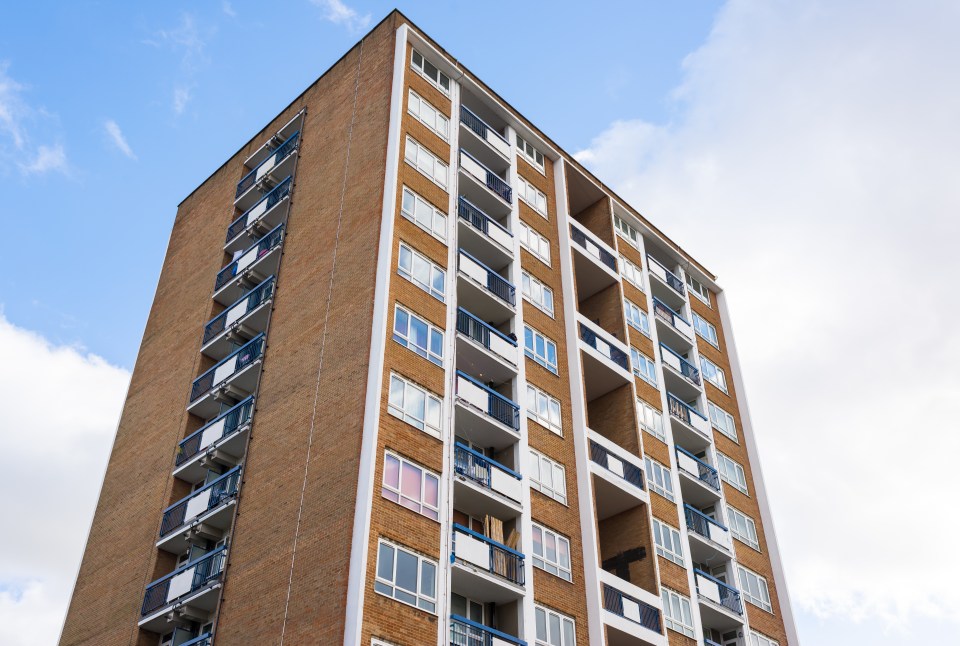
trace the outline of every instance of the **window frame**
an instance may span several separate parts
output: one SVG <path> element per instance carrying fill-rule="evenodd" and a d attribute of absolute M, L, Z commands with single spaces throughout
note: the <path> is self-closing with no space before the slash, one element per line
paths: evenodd
<path fill-rule="evenodd" d="M 554 460 L 532 447 L 528 447 L 530 462 L 527 463 L 530 468 L 530 484 L 531 488 L 560 503 L 567 507 L 567 491 L 565 466 Z M 550 469 L 551 485 L 547 486 L 535 476 L 543 473 L 545 461 Z M 557 480 L 558 470 L 560 477 L 560 481 L 562 485 L 562 492 L 552 484 Z M 538 462 L 535 471 L 532 463 L 534 459 Z"/>
<path fill-rule="evenodd" d="M 425 177 L 448 192 L 450 181 L 450 171 L 449 164 L 441 159 L 425 146 L 408 134 L 405 139 L 404 156 L 405 162 L 410 165 Z M 428 158 L 432 161 L 432 172 L 428 174 L 421 164 L 421 159 L 422 155 Z M 444 176 L 442 183 L 437 177 L 437 166 L 442 167 Z M 412 161 L 409 152 L 411 149 L 411 143 L 416 154 Z"/>
<path fill-rule="evenodd" d="M 397 260 L 397 270 L 399 275 L 441 302 L 445 303 L 445 296 L 447 271 L 435 263 L 428 257 L 418 251 L 410 244 L 400 239 Z M 430 285 L 423 285 L 415 276 L 414 266 L 418 260 L 427 263 L 430 268 Z M 438 274 L 442 277 L 443 291 L 437 293 L 433 285 Z M 405 269 L 401 264 L 405 249 L 410 258 L 410 270 Z"/>
<path fill-rule="evenodd" d="M 548 206 L 547 196 L 535 186 L 524 178 L 519 174 L 517 174 L 517 191 L 518 197 L 544 219 L 549 221 Z M 534 193 L 534 200 L 532 201 L 528 198 L 527 193 L 532 190 Z M 543 206 L 543 210 L 538 205 L 542 197 Z"/>
<path fill-rule="evenodd" d="M 770 596 L 768 583 L 766 578 L 738 563 L 737 566 L 741 594 L 744 599 L 755 606 L 773 614 L 772 602 Z M 766 597 L 756 597 L 750 589 L 750 577 L 753 577 L 757 584 L 756 588 L 759 593 Z"/>
<path fill-rule="evenodd" d="M 656 363 L 632 345 L 630 347 L 632 371 L 635 375 L 654 387 L 659 389 L 656 368 Z M 642 364 L 645 367 L 650 369 L 650 374 L 640 369 L 638 364 Z"/>
<path fill-rule="evenodd" d="M 664 626 L 669 629 L 692 638 L 695 634 L 692 616 L 692 606 L 690 598 L 672 589 L 665 586 L 661 586 L 661 599 L 663 606 L 663 612 Z M 674 617 L 674 606 L 672 602 L 675 598 L 680 614 L 679 618 Z"/>
<path fill-rule="evenodd" d="M 653 517 L 653 528 L 655 543 L 655 550 L 658 555 L 684 568 L 685 566 L 683 547 L 679 529 L 675 528 L 659 518 Z M 665 538 L 669 536 L 670 546 L 665 545 Z M 679 546 L 679 551 L 673 549 Z"/>
<path fill-rule="evenodd" d="M 717 471 L 721 478 L 730 485 L 745 495 L 749 496 L 748 483 L 744 468 L 741 464 L 718 450 L 717 452 Z M 728 468 L 732 468 L 736 476 L 735 478 L 729 477 L 727 473 Z"/>
<path fill-rule="evenodd" d="M 728 504 L 727 507 L 727 516 L 728 526 L 732 536 L 741 542 L 759 552 L 760 550 L 759 537 L 755 520 L 747 514 Z M 746 529 L 748 534 L 740 533 L 738 526 L 740 521 Z M 752 530 L 752 537 L 749 535 Z"/>
<path fill-rule="evenodd" d="M 534 328 L 524 323 L 524 354 L 536 363 L 556 375 L 559 375 L 558 368 L 558 351 L 556 342 Z M 536 354 L 538 338 L 542 339 L 546 354 L 542 357 Z M 553 349 L 553 362 L 551 366 L 549 355 L 551 345 Z M 532 347 L 528 349 L 527 342 L 529 336 L 532 340 Z"/>
<path fill-rule="evenodd" d="M 524 403 L 528 419 L 532 419 L 537 423 L 557 435 L 563 438 L 562 407 L 560 401 L 546 392 L 534 385 L 528 382 L 527 386 L 526 399 Z M 540 405 L 541 399 L 546 401 L 548 417 L 545 418 L 540 415 Z M 557 415 L 557 422 L 555 423 L 550 418 L 551 413 L 555 408 Z M 531 406 L 531 395 L 533 400 Z"/>
<path fill-rule="evenodd" d="M 381 480 L 381 496 L 407 509 L 439 523 L 440 517 L 439 507 L 440 501 L 440 476 L 423 466 L 414 462 L 394 451 L 387 449 L 384 451 L 383 468 L 383 476 Z M 420 472 L 420 501 L 416 501 L 402 491 L 403 483 L 403 473 L 405 464 Z M 398 460 L 398 482 L 396 487 L 387 483 L 387 458 Z M 426 502 L 427 479 L 431 478 L 436 482 L 437 502 L 435 507 Z M 404 498 L 420 506 L 419 510 L 403 502 Z M 387 495 L 386 490 L 396 495 L 396 499 Z M 424 513 L 424 507 L 434 513 Z"/>
<path fill-rule="evenodd" d="M 640 307 L 625 297 L 624 298 L 624 314 L 629 326 L 642 333 L 646 337 L 651 338 L 649 315 Z"/>
<path fill-rule="evenodd" d="M 516 133 L 516 142 L 517 148 L 521 155 L 535 168 L 540 172 L 545 175 L 545 157 L 542 152 L 518 133 Z M 527 152 L 527 146 L 536 154 L 532 156 Z M 540 159 L 538 162 L 536 155 L 539 155 Z"/>
<path fill-rule="evenodd" d="M 396 372 L 391 372 L 388 391 L 388 413 L 407 424 L 437 438 L 441 438 L 443 433 L 443 398 L 422 386 Z M 399 407 L 393 402 L 394 380 L 398 381 L 404 385 L 403 395 L 405 406 L 408 389 L 420 392 L 424 397 L 424 420 L 419 420 L 403 408 Z M 436 427 L 427 423 L 429 403 L 432 399 L 438 408 L 438 418 Z"/>
<path fill-rule="evenodd" d="M 439 136 L 445 141 L 449 143 L 450 133 L 450 119 L 436 107 L 419 94 L 412 88 L 408 88 L 407 112 L 430 130 Z M 441 120 L 445 123 L 445 132 L 438 129 L 436 123 L 431 124 L 421 115 L 420 104 L 424 104 L 436 114 L 434 121 Z M 411 108 L 414 98 L 418 104 L 416 113 Z"/>
<path fill-rule="evenodd" d="M 421 54 L 414 48 L 412 48 L 411 61 L 411 67 L 421 76 L 439 90 L 446 96 L 450 97 L 450 89 L 452 85 L 452 80 L 435 65 L 431 63 Z M 435 68 L 439 78 L 435 79 L 428 76 L 425 66 L 428 64 Z M 441 77 L 446 79 L 447 83 L 447 87 L 445 89 L 440 81 Z M 419 55 L 422 64 L 417 66 L 416 59 Z"/>
<path fill-rule="evenodd" d="M 572 582 L 572 556 L 569 538 L 534 521 L 531 526 L 534 537 L 532 551 L 532 560 L 533 566 L 569 582 Z M 547 539 L 548 534 L 553 537 L 555 545 L 554 549 L 558 558 L 554 561 L 548 560 L 546 551 Z M 562 542 L 566 544 L 567 563 L 565 567 L 561 565 L 559 558 L 561 551 L 560 546 Z M 539 530 L 541 537 L 541 554 L 537 556 L 537 544 L 535 536 Z"/>
<path fill-rule="evenodd" d="M 439 367 L 444 367 L 444 329 L 435 325 L 409 308 L 395 301 L 392 339 L 397 343 Z M 410 332 L 411 326 L 414 321 L 426 325 L 427 347 L 422 347 L 416 344 Z M 399 313 L 403 313 L 405 319 L 407 323 L 407 330 L 405 334 L 398 333 L 397 326 L 400 319 Z M 434 342 L 435 338 L 439 338 L 439 355 L 433 350 Z"/>
<path fill-rule="evenodd" d="M 643 408 L 638 411 L 638 418 L 640 421 L 640 425 L 643 430 L 660 440 L 666 442 L 663 419 L 663 412 L 659 410 L 644 400 L 637 398 L 637 406 Z M 651 428 L 646 421 L 646 414 L 648 410 L 659 419 L 659 429 Z"/>
<path fill-rule="evenodd" d="M 620 253 L 620 274 L 622 278 L 642 292 L 646 292 L 643 282 L 643 269 Z M 630 271 L 625 271 L 628 267 Z"/>
<path fill-rule="evenodd" d="M 732 414 L 729 413 L 718 405 L 708 399 L 707 402 L 707 415 L 712 427 L 739 445 L 739 438 L 736 425 L 736 421 Z M 714 420 L 714 410 L 723 415 L 724 421 L 732 424 L 734 433 L 737 433 L 736 437 L 730 434 L 729 429 L 720 427 Z"/>
<path fill-rule="evenodd" d="M 540 280 L 525 270 L 521 269 L 521 291 L 523 298 L 532 304 L 551 318 L 554 318 L 554 307 L 555 303 L 553 290 Z M 538 303 L 534 297 L 533 290 L 534 285 L 538 288 L 542 296 L 549 292 L 550 307 L 548 310 L 544 303 Z"/>
<path fill-rule="evenodd" d="M 640 232 L 623 218 L 614 213 L 614 225 L 615 233 L 625 240 L 630 245 L 639 250 L 642 237 Z M 631 239 L 634 235 L 636 239 Z"/>
<path fill-rule="evenodd" d="M 401 194 L 400 213 L 405 218 L 410 221 L 416 226 L 447 245 L 447 232 L 449 221 L 447 214 L 435 206 L 429 201 L 405 185 L 403 184 Z M 418 204 L 417 199 L 432 210 L 430 228 L 427 228 L 418 218 L 417 212 Z M 408 212 L 405 206 L 405 199 L 408 194 L 413 200 L 413 212 Z M 435 227 L 439 218 L 443 222 L 442 232 L 438 232 Z"/>
<path fill-rule="evenodd" d="M 437 615 L 437 576 L 439 569 L 439 565 L 437 561 L 398 544 L 379 536 L 374 581 L 374 589 L 376 593 L 412 607 Z M 415 598 L 415 604 L 395 595 L 398 586 L 396 582 L 398 555 L 399 551 L 417 559 L 417 592 L 411 592 L 405 588 L 399 588 L 405 593 Z M 393 555 L 392 572 L 393 580 L 389 580 L 381 576 L 381 549 L 385 546 L 395 551 Z M 423 567 L 425 563 L 433 566 L 433 597 L 428 596 L 422 590 Z M 392 588 L 392 593 L 386 592 L 380 588 L 381 585 Z M 421 598 L 428 605 L 432 604 L 432 608 L 420 605 Z"/>
<path fill-rule="evenodd" d="M 693 321 L 692 322 L 694 329 L 698 336 L 717 349 L 720 349 L 718 333 L 716 327 L 704 318 L 695 312 L 691 312 Z M 705 326 L 708 332 L 706 334 L 700 330 L 700 326 Z"/>
<path fill-rule="evenodd" d="M 748 646 L 779 646 L 779 642 L 767 636 L 752 629 L 750 629 Z"/>
<path fill-rule="evenodd" d="M 726 377 L 723 369 L 718 366 L 713 362 L 702 354 L 699 354 L 700 371 L 705 381 L 710 383 L 725 394 L 729 394 L 728 390 Z M 716 372 L 715 373 L 720 375 L 720 383 L 711 379 L 708 375 L 707 367 L 709 367 Z"/>
<path fill-rule="evenodd" d="M 522 220 L 520 219 L 518 237 L 521 247 L 549 267 L 551 266 L 550 251 L 550 244 L 548 239 Z M 534 249 L 527 238 L 535 238 L 538 249 Z M 545 248 L 545 255 L 540 252 Z"/>
<path fill-rule="evenodd" d="M 644 463 L 648 488 L 662 497 L 672 502 L 676 502 L 676 494 L 673 486 L 672 473 L 670 468 L 651 458 L 645 455 L 644 458 Z M 658 477 L 664 484 L 669 483 L 669 489 L 663 486 L 657 481 Z"/>
<path fill-rule="evenodd" d="M 539 604 L 535 604 L 534 646 L 576 646 L 576 626 L 575 619 L 564 614 Z M 551 640 L 551 626 L 550 619 L 554 615 L 558 621 L 557 626 L 560 631 L 558 635 L 559 641 Z M 543 626 L 546 634 L 541 640 L 540 633 L 540 624 L 539 620 L 541 613 L 544 618 Z M 572 640 L 566 638 L 569 634 Z"/>
<path fill-rule="evenodd" d="M 690 292 L 694 294 L 699 300 L 712 309 L 710 294 L 710 290 L 699 281 L 692 276 L 689 272 L 685 271 L 685 280 Z M 700 290 L 706 291 L 706 295 L 703 294 Z"/>

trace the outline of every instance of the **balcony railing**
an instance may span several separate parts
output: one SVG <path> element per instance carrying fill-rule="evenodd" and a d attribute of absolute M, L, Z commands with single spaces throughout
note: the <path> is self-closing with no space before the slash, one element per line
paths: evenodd
<path fill-rule="evenodd" d="M 260 240 L 249 248 L 235 260 L 218 272 L 214 288 L 218 290 L 230 280 L 262 257 L 281 244 L 284 234 L 284 224 L 280 224 Z"/>
<path fill-rule="evenodd" d="M 460 167 L 479 181 L 505 201 L 512 204 L 512 189 L 508 183 L 470 154 L 461 148 L 460 151 Z"/>
<path fill-rule="evenodd" d="M 663 320 L 689 339 L 693 339 L 693 329 L 690 323 L 678 313 L 656 297 L 653 297 L 654 305 L 654 312 L 657 317 Z"/>
<path fill-rule="evenodd" d="M 462 616 L 453 614 L 451 618 L 450 637 L 449 646 L 498 646 L 504 643 L 520 646 L 526 646 L 526 642 L 520 639 L 468 619 Z"/>
<path fill-rule="evenodd" d="M 645 489 L 643 471 L 635 465 L 620 459 L 600 444 L 593 440 L 590 440 L 590 444 L 591 460 L 627 481 L 640 489 Z"/>
<path fill-rule="evenodd" d="M 600 337 L 596 332 L 581 321 L 579 324 L 580 332 L 580 336 L 583 341 L 608 358 L 626 371 L 630 372 L 629 360 L 627 354 L 621 350 Z"/>
<path fill-rule="evenodd" d="M 233 375 L 262 357 L 265 337 L 262 333 L 239 348 L 230 355 L 195 380 L 191 390 L 191 402 L 195 401 L 218 386 Z"/>
<path fill-rule="evenodd" d="M 504 227 L 466 199 L 460 195 L 458 202 L 458 216 L 471 224 L 473 228 L 481 232 L 493 241 L 512 252 L 513 248 L 513 234 Z"/>
<path fill-rule="evenodd" d="M 253 186 L 259 179 L 265 175 L 288 156 L 297 149 L 299 142 L 300 131 L 298 130 L 279 146 L 276 150 L 242 178 L 238 183 L 235 197 L 238 198 Z"/>
<path fill-rule="evenodd" d="M 517 365 L 517 341 L 512 339 L 462 308 L 458 308 L 457 317 L 457 332 L 464 334 L 495 354 L 512 364 Z"/>
<path fill-rule="evenodd" d="M 491 539 L 460 524 L 454 523 L 453 528 L 453 554 L 455 558 L 485 569 L 491 573 L 518 585 L 524 586 L 524 555 L 520 552 Z"/>
<path fill-rule="evenodd" d="M 722 645 L 709 639 L 704 638 L 704 646 L 722 646 Z"/>
<path fill-rule="evenodd" d="M 708 419 L 700 412 L 671 393 L 668 392 L 667 396 L 668 402 L 668 407 L 670 415 L 680 420 L 708 437 L 710 436 L 710 424 Z"/>
<path fill-rule="evenodd" d="M 219 335 L 228 327 L 272 297 L 275 283 L 274 277 L 270 276 L 247 294 L 228 307 L 224 311 L 207 323 L 204 329 L 203 342 L 205 344 Z"/>
<path fill-rule="evenodd" d="M 179 646 L 211 646 L 213 642 L 212 641 L 212 633 L 205 633 L 182 644 Z"/>
<path fill-rule="evenodd" d="M 461 104 L 461 122 L 502 155 L 508 159 L 510 155 L 510 144 L 503 136 L 465 106 Z"/>
<path fill-rule="evenodd" d="M 689 451 L 679 446 L 676 446 L 678 465 L 681 469 L 695 476 L 702 482 L 718 492 L 720 491 L 720 485 L 719 476 L 717 470 L 707 463 L 697 457 Z"/>
<path fill-rule="evenodd" d="M 477 483 L 487 489 L 503 495 L 515 501 L 520 502 L 522 497 L 521 475 L 488 457 L 469 448 L 458 441 L 455 445 L 454 468 L 456 473 Z"/>
<path fill-rule="evenodd" d="M 462 272 L 484 287 L 496 297 L 512 306 L 515 306 L 515 286 L 467 252 L 459 248 L 458 265 L 458 270 Z"/>
<path fill-rule="evenodd" d="M 660 346 L 661 350 L 661 357 L 664 363 L 668 365 L 682 375 L 685 379 L 698 386 L 701 384 L 699 370 L 691 363 L 679 354 L 661 342 Z"/>
<path fill-rule="evenodd" d="M 228 227 L 226 237 L 226 243 L 232 240 L 254 222 L 284 198 L 290 194 L 292 183 L 292 175 L 288 177 L 266 194 L 255 204 L 251 207 L 238 218 Z"/>
<path fill-rule="evenodd" d="M 604 606 L 606 610 L 640 625 L 652 631 L 662 634 L 660 610 L 651 605 L 625 594 L 612 586 L 603 583 L 603 596 Z"/>
<path fill-rule="evenodd" d="M 591 256 L 595 258 L 616 273 L 618 272 L 617 261 L 613 255 L 598 245 L 577 227 L 572 224 L 570 226 L 572 239 L 580 246 Z"/>
<path fill-rule="evenodd" d="M 698 595 L 725 607 L 738 615 L 743 615 L 743 610 L 740 592 L 735 588 L 714 577 L 699 569 L 695 569 L 696 584 Z"/>
<path fill-rule="evenodd" d="M 458 369 L 457 374 L 457 396 L 492 418 L 516 431 L 519 431 L 519 406 L 508 398 L 495 391 Z"/>
<path fill-rule="evenodd" d="M 238 492 L 241 475 L 241 467 L 237 466 L 188 496 L 167 508 L 163 513 L 160 534 L 161 538 L 167 535 L 188 523 L 195 518 L 219 506 L 234 497 Z"/>
<path fill-rule="evenodd" d="M 720 545 L 728 550 L 731 545 L 728 528 L 712 518 L 711 518 L 688 504 L 684 504 L 686 523 L 688 530 L 693 532 L 700 536 Z"/>
<path fill-rule="evenodd" d="M 685 286 L 682 280 L 669 270 L 652 256 L 647 255 L 649 272 L 658 277 L 681 296 L 685 295 Z"/>
<path fill-rule="evenodd" d="M 249 423 L 252 416 L 254 405 L 254 398 L 251 396 L 240 402 L 204 426 L 181 441 L 178 446 L 176 458 L 176 467 L 191 459 L 201 451 L 215 442 L 234 433 Z"/>
<path fill-rule="evenodd" d="M 146 616 L 160 608 L 204 587 L 208 583 L 220 577 L 226 563 L 226 547 L 224 546 L 182 566 L 173 572 L 149 584 L 146 588 L 143 603 L 141 609 L 141 616 Z"/>

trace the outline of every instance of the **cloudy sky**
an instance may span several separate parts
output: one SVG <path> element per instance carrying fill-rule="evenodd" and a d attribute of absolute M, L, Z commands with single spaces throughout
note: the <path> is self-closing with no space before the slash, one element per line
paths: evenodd
<path fill-rule="evenodd" d="M 958 490 L 953 462 L 959 454 L 960 337 L 953 329 L 960 232 L 960 5 L 955 2 L 704 0 L 685 3 L 574 3 L 548 14 L 512 3 L 487 2 L 484 15 L 464 19 L 470 3 L 406 2 L 401 9 L 717 274 L 727 290 L 784 562 L 803 644 L 825 646 L 948 643 L 960 630 L 960 567 L 952 554 L 960 524 L 946 496 Z M 8 521 L 0 537 L 0 644 L 39 646 L 56 642 L 177 203 L 392 7 L 382 2 L 290 2 L 270 17 L 257 2 L 203 2 L 170 2 L 150 7 L 20 4 L 0 24 L 0 181 L 6 189 L 0 213 L 8 239 L 0 258 L 0 515 Z"/>

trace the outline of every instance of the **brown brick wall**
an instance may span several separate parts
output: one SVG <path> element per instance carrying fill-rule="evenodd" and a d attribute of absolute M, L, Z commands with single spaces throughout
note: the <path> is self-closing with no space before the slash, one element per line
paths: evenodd
<path fill-rule="evenodd" d="M 630 582 L 658 596 L 659 590 L 656 573 L 654 545 L 651 539 L 652 532 L 649 519 L 649 512 L 643 504 L 605 519 L 599 522 L 599 545 L 601 562 L 627 550 L 642 547 L 646 549 L 646 558 L 629 564 Z"/>
<path fill-rule="evenodd" d="M 609 197 L 604 196 L 577 214 L 572 214 L 574 219 L 585 227 L 610 246 L 614 247 L 612 221 L 612 204 Z"/>

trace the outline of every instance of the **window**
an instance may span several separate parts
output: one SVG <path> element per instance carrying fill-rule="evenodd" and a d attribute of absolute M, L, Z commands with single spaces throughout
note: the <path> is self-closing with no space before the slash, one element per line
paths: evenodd
<path fill-rule="evenodd" d="M 385 453 L 382 492 L 382 496 L 433 520 L 439 520 L 439 476 L 389 451 Z"/>
<path fill-rule="evenodd" d="M 520 198 L 545 218 L 548 218 L 547 207 L 547 202 L 545 194 L 540 191 L 521 176 L 517 175 L 518 194 Z"/>
<path fill-rule="evenodd" d="M 402 345 L 439 366 L 443 365 L 443 333 L 440 329 L 398 304 L 395 308 L 393 339 Z"/>
<path fill-rule="evenodd" d="M 436 298 L 441 302 L 445 302 L 445 270 L 436 265 L 425 256 L 421 254 L 405 243 L 401 242 L 399 247 L 398 270 L 399 274 Z"/>
<path fill-rule="evenodd" d="M 640 243 L 640 235 L 638 231 L 619 216 L 614 213 L 614 223 L 617 234 L 624 238 L 633 246 L 639 249 Z"/>
<path fill-rule="evenodd" d="M 661 595 L 664 611 L 664 623 L 667 628 L 675 631 L 690 637 L 694 637 L 694 631 L 692 619 L 690 599 L 676 592 L 667 588 L 661 587 Z"/>
<path fill-rule="evenodd" d="M 738 565 L 738 570 L 740 582 L 741 592 L 747 601 L 769 612 L 772 612 L 772 605 L 770 599 L 768 587 L 765 578 L 743 567 Z"/>
<path fill-rule="evenodd" d="M 696 332 L 699 336 L 715 347 L 719 349 L 719 344 L 717 332 L 715 327 L 700 316 L 694 312 L 692 315 L 693 317 L 693 325 Z"/>
<path fill-rule="evenodd" d="M 710 292 L 704 285 L 690 275 L 689 272 L 685 272 L 685 277 L 687 285 L 689 286 L 690 290 L 696 297 L 707 305 L 711 307 Z"/>
<path fill-rule="evenodd" d="M 535 523 L 533 523 L 533 565 L 568 581 L 572 581 L 569 540 L 560 535 Z"/>
<path fill-rule="evenodd" d="M 534 449 L 529 449 L 530 457 L 530 473 L 531 487 L 565 505 L 567 501 L 565 481 L 565 468 Z"/>
<path fill-rule="evenodd" d="M 647 313 L 642 310 L 636 305 L 624 298 L 625 312 L 628 324 L 640 331 L 645 335 L 649 337 L 651 333 Z"/>
<path fill-rule="evenodd" d="M 642 428 L 649 433 L 661 440 L 665 442 L 666 440 L 663 427 L 662 415 L 660 411 L 654 408 L 638 398 L 637 402 L 638 412 L 638 416 Z"/>
<path fill-rule="evenodd" d="M 549 241 L 531 228 L 521 220 L 520 225 L 520 234 L 519 238 L 521 246 L 526 249 L 533 255 L 549 266 L 550 262 L 550 248 Z"/>
<path fill-rule="evenodd" d="M 402 194 L 401 214 L 418 226 L 442 241 L 446 241 L 447 218 L 446 214 L 409 189 L 404 186 Z"/>
<path fill-rule="evenodd" d="M 724 372 L 720 368 L 700 354 L 700 360 L 701 372 L 705 379 L 725 393 L 727 392 L 727 389 Z"/>
<path fill-rule="evenodd" d="M 450 78 L 441 72 L 431 63 L 423 58 L 421 54 L 415 50 L 412 51 L 412 67 L 445 94 L 449 95 L 450 87 Z"/>
<path fill-rule="evenodd" d="M 636 265 L 621 255 L 620 258 L 620 272 L 624 279 L 640 290 L 644 289 L 643 285 L 642 270 Z"/>
<path fill-rule="evenodd" d="M 442 405 L 440 397 L 395 374 L 391 374 L 390 383 L 388 412 L 409 424 L 419 429 L 439 437 L 441 433 L 441 413 Z"/>
<path fill-rule="evenodd" d="M 732 535 L 742 542 L 759 551 L 759 542 L 757 534 L 755 522 L 747 515 L 732 507 L 728 506 L 728 521 Z"/>
<path fill-rule="evenodd" d="M 436 613 L 436 585 L 437 563 L 408 550 L 380 539 L 379 543 L 375 589 L 379 593 L 432 613 Z"/>
<path fill-rule="evenodd" d="M 713 403 L 708 401 L 708 413 L 712 426 L 734 441 L 739 443 L 734 417 Z"/>
<path fill-rule="evenodd" d="M 408 112 L 445 140 L 448 140 L 449 134 L 449 119 L 410 88 L 408 99 Z"/>
<path fill-rule="evenodd" d="M 718 471 L 721 477 L 725 481 L 743 493 L 748 494 L 747 482 L 744 470 L 740 464 L 718 451 L 717 453 L 718 463 Z"/>
<path fill-rule="evenodd" d="M 562 436 L 561 409 L 559 400 L 551 396 L 534 386 L 528 384 L 526 404 L 527 416 L 546 428 Z"/>
<path fill-rule="evenodd" d="M 525 325 L 524 328 L 524 334 L 525 354 L 536 362 L 555 374 L 558 374 L 557 357 L 557 351 L 556 344 L 539 332 Z"/>
<path fill-rule="evenodd" d="M 655 363 L 645 355 L 641 353 L 635 348 L 630 347 L 633 370 L 634 374 L 640 377 L 655 387 L 657 386 L 657 379 L 655 367 Z"/>
<path fill-rule="evenodd" d="M 416 168 L 423 174 L 445 189 L 447 188 L 448 180 L 448 165 L 442 161 L 411 137 L 407 136 L 406 140 L 405 155 L 405 160 Z"/>
<path fill-rule="evenodd" d="M 679 530 L 676 529 L 654 517 L 653 522 L 653 530 L 655 541 L 657 554 L 681 566 L 684 566 L 683 551 Z"/>
<path fill-rule="evenodd" d="M 575 646 L 575 624 L 573 619 L 549 609 L 538 605 L 535 609 L 536 627 L 536 646 Z"/>
<path fill-rule="evenodd" d="M 535 148 L 528 142 L 519 135 L 517 135 L 516 138 L 518 150 L 525 158 L 542 172 L 544 171 L 544 157 L 542 153 Z"/>
<path fill-rule="evenodd" d="M 553 318 L 554 310 L 553 291 L 537 279 L 533 277 L 526 271 L 522 271 L 522 293 L 524 298 Z"/>
<path fill-rule="evenodd" d="M 778 642 L 755 631 L 751 630 L 750 633 L 747 646 L 779 646 Z"/>
<path fill-rule="evenodd" d="M 649 488 L 656 493 L 671 501 L 675 501 L 672 478 L 669 468 L 664 466 L 648 457 L 644 457 L 647 476 L 647 480 Z"/>

